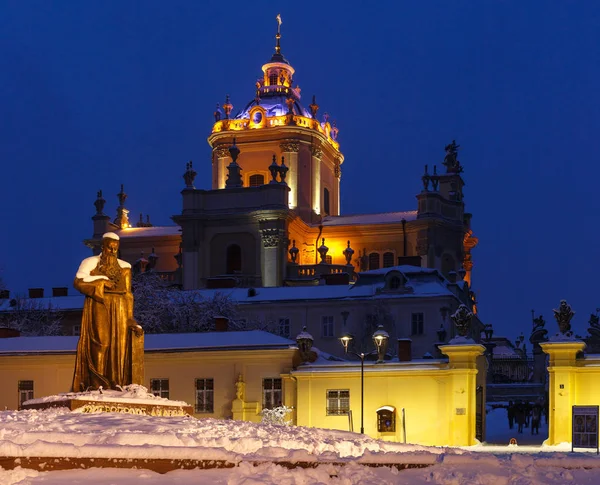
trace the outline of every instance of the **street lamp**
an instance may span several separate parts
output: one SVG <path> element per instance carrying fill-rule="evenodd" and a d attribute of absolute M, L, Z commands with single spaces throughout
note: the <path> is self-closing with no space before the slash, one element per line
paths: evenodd
<path fill-rule="evenodd" d="M 377 352 L 378 359 L 376 363 L 383 363 L 389 339 L 389 334 L 383 329 L 383 325 L 379 325 L 372 337 L 374 344 L 376 348 L 370 352 L 366 353 L 362 352 L 358 353 L 349 349 L 354 338 L 351 334 L 347 333 L 343 335 L 340 339 L 346 354 L 350 353 L 358 357 L 361 362 L 361 424 L 360 433 L 364 435 L 364 358 Z"/>

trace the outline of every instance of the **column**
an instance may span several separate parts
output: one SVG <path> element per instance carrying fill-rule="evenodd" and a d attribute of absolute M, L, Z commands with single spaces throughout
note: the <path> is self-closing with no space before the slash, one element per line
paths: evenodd
<path fill-rule="evenodd" d="M 439 347 L 440 351 L 449 357 L 449 367 L 452 378 L 448 396 L 449 404 L 449 446 L 470 446 L 476 444 L 476 393 L 477 357 L 485 352 L 485 346 L 473 343 L 443 345 Z"/>
<path fill-rule="evenodd" d="M 261 262 L 262 268 L 262 281 L 264 287 L 275 287 L 282 286 L 285 267 L 283 263 L 286 255 L 282 255 L 285 249 L 284 245 L 285 237 L 285 231 L 277 228 L 266 228 L 260 230 L 262 242 Z"/>
<path fill-rule="evenodd" d="M 335 202 L 335 206 L 330 209 L 332 209 L 331 214 L 336 216 L 340 214 L 341 210 L 340 193 L 341 169 L 342 158 L 336 158 L 335 163 L 334 170 L 334 174 L 336 179 L 334 189 L 335 193 L 333 195 L 333 199 Z"/>
<path fill-rule="evenodd" d="M 322 149 L 319 147 L 313 147 L 312 154 L 311 181 L 312 179 L 312 211 L 318 215 L 321 214 L 321 171 Z"/>
<path fill-rule="evenodd" d="M 571 432 L 572 424 L 572 407 L 576 402 L 576 374 L 578 370 L 576 363 L 576 355 L 585 348 L 586 344 L 582 341 L 575 340 L 558 341 L 540 343 L 542 350 L 549 355 L 549 386 L 548 390 L 549 400 L 549 437 L 543 444 L 554 445 L 564 442 L 571 442 L 572 436 Z"/>
<path fill-rule="evenodd" d="M 286 163 L 289 169 L 286 180 L 287 184 L 290 189 L 289 196 L 289 208 L 294 210 L 297 206 L 298 196 L 298 162 L 299 142 L 294 140 L 286 140 L 279 144 Z"/>
<path fill-rule="evenodd" d="M 225 185 L 227 173 L 226 166 L 230 163 L 231 159 L 228 147 L 222 145 L 216 147 L 213 151 L 213 189 L 221 189 L 225 188 Z"/>

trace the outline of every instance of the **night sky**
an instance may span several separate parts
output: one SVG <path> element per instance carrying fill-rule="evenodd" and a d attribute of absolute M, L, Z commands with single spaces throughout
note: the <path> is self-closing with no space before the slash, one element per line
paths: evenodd
<path fill-rule="evenodd" d="M 513 338 L 531 329 L 531 309 L 543 313 L 553 334 L 557 329 L 551 311 L 565 297 L 576 311 L 574 331 L 585 336 L 589 314 L 600 306 L 597 278 L 600 201 L 598 197 L 600 112 L 600 2 L 568 1 L 285 2 L 280 10 L 269 2 L 129 1 L 75 2 L 9 0 L 0 3 L 0 189 L 1 215 L 0 263 L 2 279 L 15 294 L 32 287 L 70 286 L 80 260 L 91 254 L 81 241 L 91 236 L 96 192 L 101 188 L 107 201 L 105 212 L 114 218 L 120 184 L 125 184 L 132 223 L 143 213 L 156 225 L 173 224 L 169 217 L 180 211 L 185 163 L 192 159 L 197 172 L 196 187 L 210 189 L 211 155 L 206 139 L 212 126 L 214 106 L 230 93 L 235 113 L 254 97 L 254 83 L 273 52 L 277 12 L 283 17 L 281 50 L 295 69 L 306 107 L 314 93 L 321 108 L 337 121 L 344 160 L 342 180 L 342 214 L 414 210 L 424 164 L 442 164 L 445 145 L 455 138 L 461 146 L 459 159 L 464 167 L 465 199 L 480 244 L 474 251 L 473 286 L 478 295 L 481 320 L 494 325 L 495 333 Z"/>

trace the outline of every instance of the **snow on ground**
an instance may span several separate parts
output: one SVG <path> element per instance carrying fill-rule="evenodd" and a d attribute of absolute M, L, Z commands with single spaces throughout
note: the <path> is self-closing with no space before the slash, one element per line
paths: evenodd
<path fill-rule="evenodd" d="M 527 454 L 518 453 L 523 447 L 494 447 L 494 453 L 487 453 L 491 448 L 482 445 L 469 449 L 429 447 L 380 441 L 355 433 L 289 426 L 262 425 L 237 421 L 179 417 L 167 418 L 110 413 L 86 414 L 59 409 L 42 411 L 0 411 L 0 456 L 106 457 L 127 458 L 225 459 L 237 462 L 240 466 L 230 469 L 173 471 L 163 475 L 147 470 L 121 469 L 97 469 L 42 472 L 18 468 L 14 470 L 0 470 L 0 485 L 138 484 L 153 485 L 168 483 L 182 485 L 201 484 L 288 485 L 328 484 L 487 485 L 523 485 L 559 484 L 596 485 L 600 480 L 600 459 L 593 453 L 548 452 L 559 448 L 526 447 Z M 277 460 L 346 462 L 346 466 L 324 464 L 312 469 L 289 469 L 268 463 L 255 466 L 242 460 L 267 461 Z M 432 463 L 428 468 L 401 470 L 360 466 L 360 461 L 387 463 Z M 492 429 L 501 427 L 501 418 L 505 418 L 505 409 L 491 411 L 488 417 Z"/>

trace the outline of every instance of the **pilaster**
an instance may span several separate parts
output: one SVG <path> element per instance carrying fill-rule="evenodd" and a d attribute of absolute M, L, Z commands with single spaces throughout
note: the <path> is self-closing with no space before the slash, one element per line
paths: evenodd
<path fill-rule="evenodd" d="M 583 341 L 572 339 L 566 339 L 540 343 L 542 350 L 549 355 L 549 364 L 548 368 L 549 378 L 549 417 L 548 421 L 549 427 L 549 435 L 544 444 L 553 445 L 572 441 L 572 407 L 575 403 L 577 393 L 576 384 L 576 374 L 577 370 L 576 359 L 577 354 L 585 349 L 586 345 Z"/>
<path fill-rule="evenodd" d="M 298 204 L 298 162 L 299 142 L 295 140 L 286 140 L 280 144 L 280 148 L 289 168 L 286 181 L 290 189 L 289 198 L 289 209 L 295 209 Z"/>
<path fill-rule="evenodd" d="M 312 209 L 315 214 L 320 215 L 321 211 L 321 162 L 323 153 L 321 147 L 313 147 L 312 152 L 312 165 L 311 169 L 312 181 Z"/>
<path fill-rule="evenodd" d="M 286 249 L 286 233 L 285 229 L 276 227 L 266 227 L 260 229 L 261 239 L 262 244 L 261 253 L 262 279 L 264 287 L 273 287 L 282 286 L 285 268 L 285 261 L 287 260 Z"/>
<path fill-rule="evenodd" d="M 213 151 L 214 156 L 216 160 L 216 166 L 213 166 L 213 183 L 216 178 L 217 186 L 213 185 L 213 189 L 221 189 L 225 188 L 226 178 L 226 166 L 230 163 L 231 159 L 228 147 L 224 146 L 217 146 Z M 216 177 L 214 175 L 216 169 Z"/>

